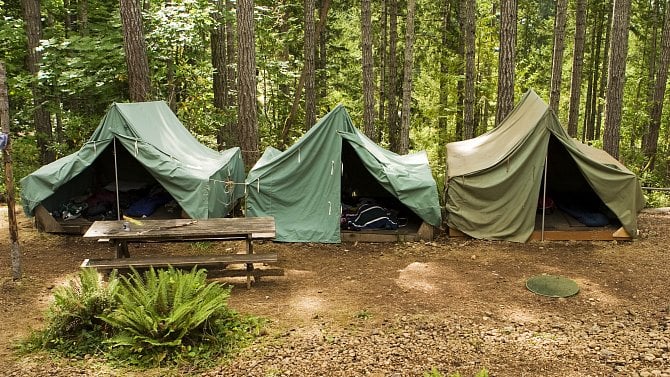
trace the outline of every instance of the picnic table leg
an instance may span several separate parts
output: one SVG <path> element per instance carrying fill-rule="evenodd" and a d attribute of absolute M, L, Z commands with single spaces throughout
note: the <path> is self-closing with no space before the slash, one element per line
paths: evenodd
<path fill-rule="evenodd" d="M 128 258 L 130 257 L 128 249 L 128 246 L 126 241 L 116 241 L 116 258 Z"/>
<path fill-rule="evenodd" d="M 247 288 L 250 289 L 251 285 L 251 276 L 254 268 L 252 263 L 248 263 L 246 264 L 247 276 Z M 247 254 L 253 254 L 253 246 L 252 239 L 249 235 L 246 240 L 247 246 Z"/>

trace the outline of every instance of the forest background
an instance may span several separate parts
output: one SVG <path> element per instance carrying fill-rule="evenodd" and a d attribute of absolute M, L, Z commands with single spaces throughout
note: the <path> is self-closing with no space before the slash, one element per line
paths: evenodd
<path fill-rule="evenodd" d="M 665 92 L 670 54 L 670 5 L 667 0 L 502 0 L 366 0 L 356 1 L 304 0 L 300 2 L 285 0 L 0 0 L 0 63 L 5 65 L 16 181 L 43 165 L 77 150 L 87 140 L 113 102 L 165 100 L 190 131 L 203 143 L 217 150 L 239 145 L 249 168 L 266 146 L 287 147 L 339 102 L 344 104 L 358 127 L 379 144 L 398 153 L 426 149 L 438 184 L 444 185 L 446 143 L 471 138 L 494 128 L 527 90 L 532 89 L 548 102 L 572 137 L 606 150 L 640 176 L 644 186 L 667 187 L 670 180 L 668 109 Z M 652 192 L 647 196 L 653 206 L 663 200 Z"/>

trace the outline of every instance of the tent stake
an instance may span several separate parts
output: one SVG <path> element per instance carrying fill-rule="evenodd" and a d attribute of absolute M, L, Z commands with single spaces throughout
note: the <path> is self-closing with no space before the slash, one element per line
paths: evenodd
<path fill-rule="evenodd" d="M 121 220 L 120 206 L 119 197 L 119 188 L 118 173 L 117 158 L 116 143 L 116 139 L 114 136 L 113 141 L 113 148 L 114 162 L 115 184 L 116 201 L 117 207 L 117 220 Z"/>

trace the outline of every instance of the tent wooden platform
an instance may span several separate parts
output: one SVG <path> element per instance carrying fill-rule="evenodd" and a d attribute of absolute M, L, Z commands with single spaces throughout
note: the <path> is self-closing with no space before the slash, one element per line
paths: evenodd
<path fill-rule="evenodd" d="M 341 242 L 370 242 L 374 243 L 397 242 L 407 242 L 430 241 L 434 239 L 436 231 L 434 227 L 424 222 L 420 224 L 409 224 L 396 230 L 363 230 L 359 231 L 341 230 Z"/>
<path fill-rule="evenodd" d="M 536 215 L 535 229 L 530 238 L 531 241 L 611 241 L 615 240 L 622 241 L 629 241 L 633 239 L 624 229 L 617 226 L 611 225 L 600 227 L 589 227 L 579 222 L 574 218 L 561 210 L 556 210 L 551 213 L 546 213 L 544 224 L 544 233 L 542 230 L 542 218 L 541 214 Z M 450 238 L 469 237 L 455 228 L 450 228 L 448 233 Z"/>

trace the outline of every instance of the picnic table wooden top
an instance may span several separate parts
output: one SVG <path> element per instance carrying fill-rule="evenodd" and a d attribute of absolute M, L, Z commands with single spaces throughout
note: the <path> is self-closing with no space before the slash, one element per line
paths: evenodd
<path fill-rule="evenodd" d="M 246 218 L 216 218 L 195 220 L 191 219 L 174 219 L 152 220 L 148 219 L 103 221 L 95 221 L 82 237 L 86 238 L 125 240 L 178 239 L 209 239 L 233 237 L 245 237 L 270 239 L 275 237 L 275 222 L 273 217 L 250 217 Z M 128 229 L 124 229 L 124 223 L 126 224 Z"/>

